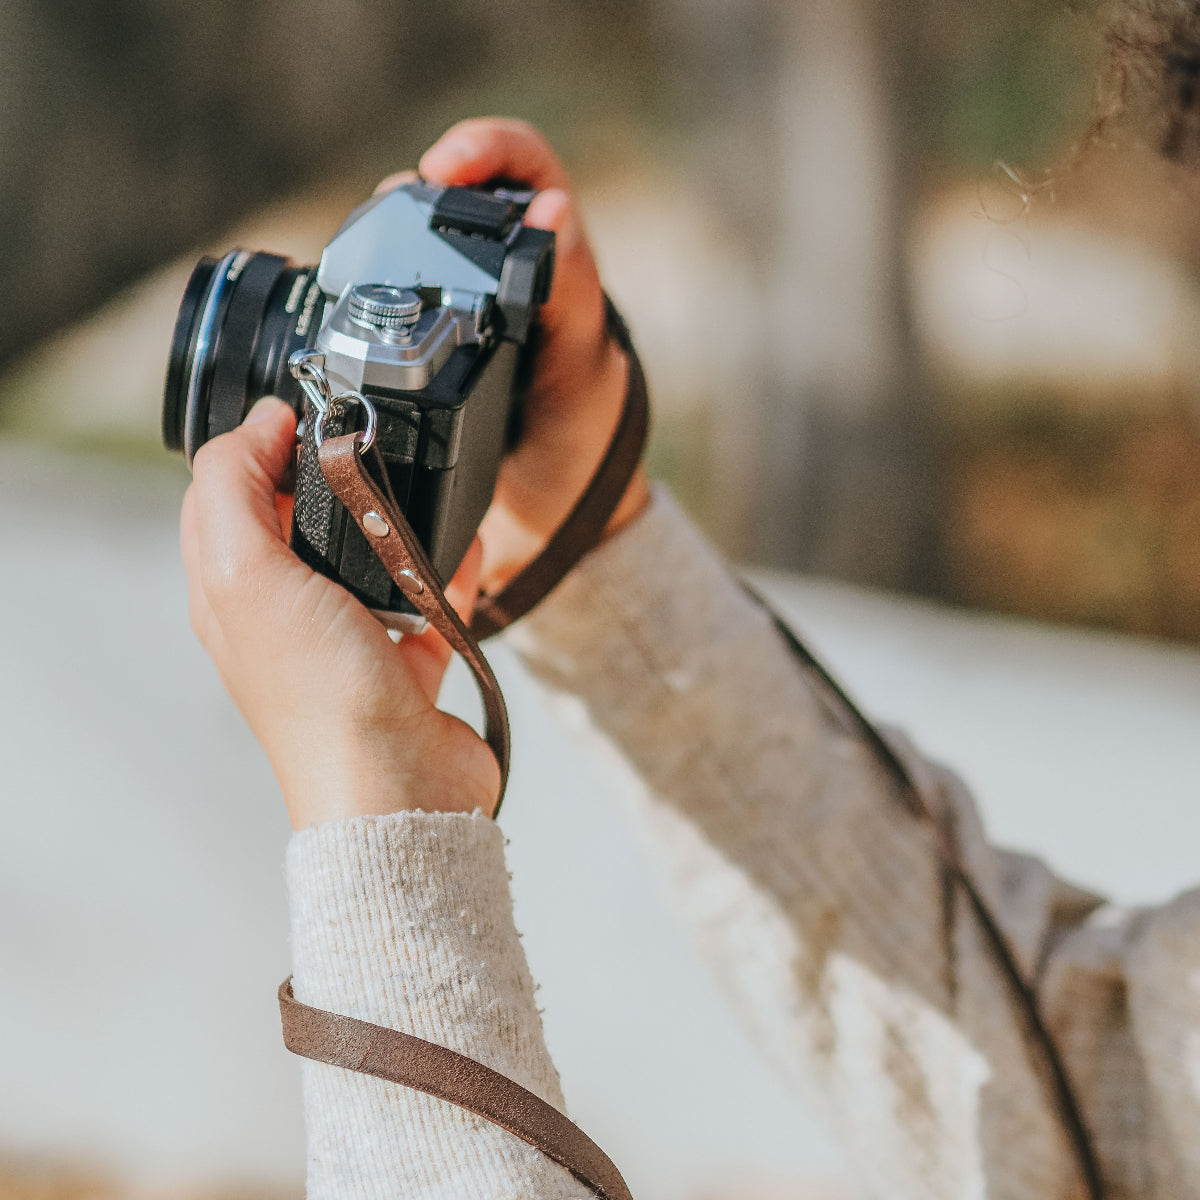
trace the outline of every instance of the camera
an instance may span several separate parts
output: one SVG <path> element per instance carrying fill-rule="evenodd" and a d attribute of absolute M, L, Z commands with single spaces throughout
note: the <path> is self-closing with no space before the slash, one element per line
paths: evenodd
<path fill-rule="evenodd" d="M 204 442 L 239 425 L 258 398 L 274 394 L 291 404 L 299 418 L 292 547 L 308 565 L 344 586 L 391 628 L 404 631 L 424 624 L 321 475 L 314 432 L 317 413 L 288 363 L 299 350 L 322 371 L 332 393 L 362 393 L 378 414 L 374 442 L 381 485 L 405 514 L 443 581 L 452 577 L 490 503 L 502 455 L 516 437 L 537 312 L 549 295 L 554 259 L 554 234 L 525 226 L 522 219 L 533 194 L 508 184 L 481 189 L 438 187 L 416 180 L 374 197 L 353 211 L 325 248 L 317 266 L 299 266 L 276 254 L 233 249 L 221 259 L 202 258 L 188 281 L 175 326 L 164 391 L 163 438 L 168 449 L 183 453 L 189 464 Z M 324 437 L 351 432 L 366 419 L 362 405 L 344 405 L 323 415 Z"/>

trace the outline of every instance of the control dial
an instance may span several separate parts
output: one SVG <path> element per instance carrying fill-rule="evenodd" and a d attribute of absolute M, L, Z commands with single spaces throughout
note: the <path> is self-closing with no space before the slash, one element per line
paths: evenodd
<path fill-rule="evenodd" d="M 348 308 L 351 319 L 363 325 L 382 330 L 403 330 L 417 321 L 421 312 L 421 299 L 415 291 L 387 284 L 358 284 L 351 289 L 348 303 Z"/>

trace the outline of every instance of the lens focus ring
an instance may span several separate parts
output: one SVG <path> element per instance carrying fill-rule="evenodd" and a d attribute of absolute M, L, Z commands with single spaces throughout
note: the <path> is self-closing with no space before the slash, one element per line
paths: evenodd
<path fill-rule="evenodd" d="M 378 284 L 360 284 L 351 289 L 348 303 L 349 313 L 352 319 L 363 324 L 382 329 L 400 329 L 413 323 L 420 317 L 421 301 L 416 292 L 390 285 Z"/>

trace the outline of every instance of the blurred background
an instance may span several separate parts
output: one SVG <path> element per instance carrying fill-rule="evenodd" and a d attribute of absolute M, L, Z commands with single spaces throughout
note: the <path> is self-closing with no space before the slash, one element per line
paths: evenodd
<path fill-rule="evenodd" d="M 460 117 L 492 112 L 526 117 L 547 131 L 575 175 L 607 284 L 634 328 L 657 404 L 651 463 L 730 557 L 754 568 L 877 712 L 908 725 L 976 784 L 993 830 L 1127 902 L 1157 901 L 1191 880 L 1181 824 L 1195 834 L 1200 665 L 1200 229 L 1188 138 L 1200 53 L 1154 53 L 1174 32 L 1151 8 L 1051 0 L 606 0 L 605 4 L 237 0 L 112 0 L 102 5 L 7 0 L 0 21 L 0 580 L 0 800 L 8 827 L 0 873 L 0 1197 L 299 1196 L 303 1153 L 294 1067 L 277 1044 L 272 992 L 288 961 L 278 864 L 286 831 L 270 775 L 189 634 L 173 532 L 187 469 L 160 450 L 161 377 L 178 302 L 197 255 L 243 244 L 312 262 L 351 206 Z M 855 1195 L 814 1101 L 788 1097 L 740 1039 L 678 934 L 620 800 L 635 783 L 548 724 L 532 685 L 502 651 L 501 671 L 517 712 L 515 794 L 507 817 L 521 922 L 574 1112 L 624 1166 L 641 1200 Z M 699 1083 L 699 1047 L 716 1062 L 717 1096 Z M 560 847 L 583 844 L 585 862 L 564 872 Z"/>

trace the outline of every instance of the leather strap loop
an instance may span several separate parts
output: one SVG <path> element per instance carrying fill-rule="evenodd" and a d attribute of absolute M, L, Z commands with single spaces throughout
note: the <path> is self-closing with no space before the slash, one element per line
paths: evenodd
<path fill-rule="evenodd" d="M 627 326 L 609 297 L 605 295 L 606 328 L 627 357 L 628 373 L 622 411 L 609 446 L 582 495 L 541 552 L 496 594 L 479 596 L 470 627 L 465 626 L 444 596 L 444 586 L 399 507 L 380 489 L 363 466 L 354 433 L 326 439 L 319 451 L 320 466 L 330 489 L 354 519 L 398 586 L 472 669 L 485 707 L 485 737 L 501 768 L 501 787 L 492 817 L 499 811 L 507 783 L 510 749 L 508 717 L 499 685 L 477 642 L 502 630 L 537 605 L 585 554 L 597 546 L 641 459 L 650 425 L 647 383 Z"/>
<path fill-rule="evenodd" d="M 627 326 L 609 297 L 605 295 L 607 331 L 626 354 L 628 371 L 623 408 L 609 446 L 583 494 L 540 553 L 495 595 L 481 594 L 474 611 L 471 630 L 480 641 L 494 635 L 524 615 L 550 593 L 580 559 L 599 544 L 612 515 L 624 495 L 642 455 L 649 429 L 649 405 L 646 381 Z"/>
<path fill-rule="evenodd" d="M 403 515 L 383 496 L 363 469 L 353 434 L 325 441 L 319 459 L 330 487 L 354 517 L 400 587 L 408 589 L 413 574 L 425 585 L 421 593 L 409 592 L 414 604 L 473 668 L 484 701 L 488 742 L 502 768 L 501 800 L 508 773 L 509 733 L 503 697 L 476 640 L 493 635 L 532 609 L 600 539 L 640 459 L 648 429 L 648 398 L 644 376 L 623 319 L 605 296 L 608 330 L 628 356 L 629 371 L 623 409 L 611 443 L 587 488 L 542 552 L 496 595 L 480 597 L 469 631 L 448 603 L 437 575 Z M 502 1126 L 548 1155 L 603 1198 L 629 1200 L 628 1190 L 612 1162 L 566 1117 L 507 1078 L 450 1050 L 401 1033 L 299 1004 L 292 996 L 289 979 L 279 991 L 286 1046 L 296 1054 L 395 1081 L 450 1101 Z M 821 680 L 843 715 L 894 778 L 900 795 L 917 818 L 931 827 L 945 871 L 965 897 L 993 953 L 1023 1023 L 1028 1044 L 1074 1151 L 1088 1200 L 1104 1200 L 1105 1191 L 1098 1158 L 1059 1050 L 1040 1010 L 1035 988 L 1025 977 L 1007 937 L 960 856 L 954 837 L 901 757 L 807 647 L 758 594 L 746 588 L 770 616 L 793 654 Z M 383 516 L 390 533 L 380 537 L 363 519 L 369 511 Z"/>
<path fill-rule="evenodd" d="M 402 512 L 369 477 L 358 449 L 357 432 L 325 439 L 319 450 L 319 463 L 329 488 L 350 513 L 394 580 L 421 613 L 467 663 L 475 677 L 485 709 L 485 739 L 497 759 L 502 774 L 499 795 L 491 816 L 496 816 L 503 798 L 509 772 L 510 736 L 506 706 L 498 682 L 478 643 L 445 597 L 444 586 L 420 542 Z"/>
<path fill-rule="evenodd" d="M 297 1055 L 397 1083 L 453 1103 L 496 1124 L 541 1151 L 604 1200 L 633 1200 L 619 1170 L 594 1142 L 557 1109 L 498 1072 L 445 1047 L 391 1029 L 305 1005 L 294 999 L 290 978 L 282 983 L 278 993 L 285 1046 Z"/>

